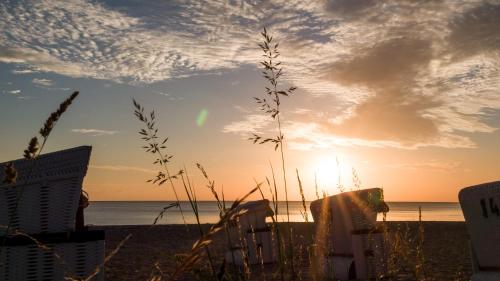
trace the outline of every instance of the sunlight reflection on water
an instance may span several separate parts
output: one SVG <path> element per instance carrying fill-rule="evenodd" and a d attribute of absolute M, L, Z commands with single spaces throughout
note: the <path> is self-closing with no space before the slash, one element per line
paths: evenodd
<path fill-rule="evenodd" d="M 151 224 L 161 210 L 171 202 L 91 202 L 90 206 L 85 210 L 86 223 L 97 225 L 136 225 Z M 388 202 L 391 211 L 387 214 L 387 221 L 414 221 L 418 220 L 418 207 L 422 205 L 422 220 L 427 221 L 465 221 L 458 203 L 407 202 Z M 213 223 L 217 221 L 219 213 L 215 202 L 207 201 L 199 202 L 200 217 L 201 223 Z M 170 209 L 160 221 L 161 224 L 182 224 L 183 222 L 179 209 Z M 301 202 L 290 202 L 290 220 L 300 222 L 305 221 L 301 213 L 303 209 Z M 184 214 L 187 223 L 196 223 L 195 217 L 192 213 L 188 202 L 182 202 L 181 204 Z M 286 221 L 286 208 L 284 202 L 280 202 L 279 206 L 279 221 Z M 309 212 L 309 221 L 313 221 Z M 383 220 L 380 214 L 378 220 Z M 309 208 L 309 203 L 306 204 L 307 208 Z"/>

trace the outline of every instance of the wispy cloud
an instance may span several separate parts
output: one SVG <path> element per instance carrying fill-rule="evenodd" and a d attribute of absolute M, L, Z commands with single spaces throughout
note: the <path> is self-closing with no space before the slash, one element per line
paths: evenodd
<path fill-rule="evenodd" d="M 303 38 L 288 48 L 292 37 L 287 34 L 288 44 L 281 44 L 289 73 L 288 78 L 301 88 L 316 96 L 327 96 L 331 101 L 294 111 L 302 116 L 288 115 L 288 138 L 290 146 L 297 149 L 308 149 L 341 145 L 379 146 L 412 149 L 428 146 L 455 148 L 475 148 L 475 143 L 465 133 L 492 132 L 498 129 L 486 122 L 487 118 L 500 109 L 500 91 L 497 86 L 500 82 L 500 31 L 492 26 L 500 22 L 500 5 L 486 2 L 440 2 L 437 6 L 424 1 L 375 2 L 371 1 L 325 1 L 326 13 L 317 20 L 325 23 L 328 16 L 336 21 L 326 27 L 320 27 L 309 34 L 329 34 L 330 41 L 313 40 L 306 43 Z M 307 24 L 301 27 L 307 30 Z"/>
<path fill-rule="evenodd" d="M 223 133 L 234 133 L 242 135 L 244 137 L 248 137 L 250 133 L 258 133 L 264 128 L 268 126 L 272 121 L 272 120 L 269 116 L 265 115 L 254 114 L 252 115 L 247 115 L 245 119 L 246 120 L 233 122 L 227 125 L 223 129 Z"/>
<path fill-rule="evenodd" d="M 75 133 L 88 134 L 92 135 L 93 136 L 105 136 L 114 135 L 118 133 L 118 131 L 107 130 L 97 129 L 72 129 L 71 131 Z"/>
<path fill-rule="evenodd" d="M 263 26 L 269 27 L 281 45 L 287 80 L 314 97 L 328 97 L 329 101 L 312 108 L 302 108 L 299 116 L 286 118 L 291 122 L 302 124 L 324 140 L 321 144 L 301 138 L 301 144 L 311 146 L 341 143 L 412 148 L 426 146 L 475 147 L 467 133 L 491 132 L 497 129 L 485 121 L 493 110 L 500 110 L 500 51 L 498 47 L 500 40 L 500 4 L 487 1 L 359 1 L 334 0 L 309 2 L 277 0 L 264 3 L 243 1 L 152 1 L 139 6 L 91 1 L 43 1 L 24 1 L 0 4 L 0 61 L 22 65 L 34 70 L 51 72 L 74 77 L 87 77 L 134 83 L 146 83 L 204 73 L 226 71 L 257 62 L 260 58 L 255 43 Z M 265 125 L 247 113 L 243 120 L 225 126 L 223 132 L 243 133 L 247 124 L 264 131 Z M 308 115 L 307 110 L 325 112 L 321 119 Z"/>
<path fill-rule="evenodd" d="M 13 95 L 17 95 L 21 93 L 21 90 L 8 90 L 3 92 L 5 92 L 5 93 Z"/>
<path fill-rule="evenodd" d="M 395 168 L 415 170 L 428 170 L 443 171 L 450 172 L 463 170 L 462 163 L 458 161 L 450 162 L 441 161 L 437 160 L 431 160 L 424 162 L 404 163 L 390 164 L 387 166 Z"/>
<path fill-rule="evenodd" d="M 30 69 L 16 69 L 12 71 L 12 73 L 17 74 L 25 74 L 36 73 L 37 71 Z"/>
<path fill-rule="evenodd" d="M 132 166 L 112 165 L 90 165 L 89 168 L 103 170 L 121 172 L 131 172 L 129 171 L 136 172 L 147 173 L 151 174 L 156 172 L 155 171 L 139 167 Z"/>
<path fill-rule="evenodd" d="M 41 86 L 49 87 L 53 85 L 53 81 L 48 79 L 39 78 L 35 78 L 31 81 L 35 84 Z"/>

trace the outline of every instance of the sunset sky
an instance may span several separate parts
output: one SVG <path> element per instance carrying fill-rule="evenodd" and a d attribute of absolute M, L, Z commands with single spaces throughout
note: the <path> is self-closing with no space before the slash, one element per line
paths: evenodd
<path fill-rule="evenodd" d="M 200 162 L 229 200 L 243 195 L 259 181 L 271 176 L 270 162 L 279 176 L 281 172 L 279 154 L 269 145 L 254 145 L 246 139 L 253 133 L 276 136 L 275 122 L 260 111 L 252 97 L 264 95 L 265 80 L 261 76 L 260 33 L 265 26 L 280 44 L 284 70 L 283 85 L 298 87 L 293 96 L 282 101 L 282 117 L 285 137 L 285 155 L 291 198 L 300 199 L 294 170 L 299 169 L 308 200 L 315 199 L 314 173 L 317 177 L 320 192 L 337 193 L 338 180 L 349 189 L 353 184 L 352 168 L 357 171 L 363 187 L 383 187 L 387 201 L 457 201 L 458 190 L 466 186 L 499 179 L 500 128 L 500 1 L 363 1 L 359 0 L 305 1 L 288 0 L 276 1 L 180 1 L 139 0 L 135 1 L 7 1 L 0 2 L 0 162 L 20 158 L 28 142 L 51 112 L 74 90 L 82 92 L 56 127 L 48 142 L 46 152 L 82 145 L 93 145 L 92 158 L 84 186 L 92 200 L 167 200 L 173 198 L 172 190 L 144 183 L 156 173 L 152 157 L 142 151 L 138 132 L 140 125 L 133 115 L 132 98 L 157 111 L 160 134 L 169 137 L 169 152 L 175 156 L 170 169 L 177 170 L 185 165 L 196 184 L 199 199 L 211 199 L 211 195 L 194 163 Z M 200 114 L 206 114 L 205 122 L 197 122 Z"/>

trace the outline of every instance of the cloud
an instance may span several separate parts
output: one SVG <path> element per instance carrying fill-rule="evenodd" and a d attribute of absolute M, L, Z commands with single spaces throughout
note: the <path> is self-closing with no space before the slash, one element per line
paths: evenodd
<path fill-rule="evenodd" d="M 156 172 L 155 171 L 139 167 L 132 166 L 112 165 L 90 165 L 89 168 L 103 170 L 121 172 L 136 172 L 147 173 L 151 174 Z"/>
<path fill-rule="evenodd" d="M 492 52 L 498 54 L 498 50 L 500 46 L 500 32 L 497 27 L 500 26 L 500 3 L 493 4 L 485 2 L 484 4 L 470 10 L 465 13 L 456 15 L 451 19 L 450 24 L 451 32 L 449 36 L 449 43 L 456 59 L 458 60 L 462 57 L 468 57 L 487 52 Z"/>
<path fill-rule="evenodd" d="M 248 108 L 249 107 L 239 105 L 235 105 L 234 107 L 238 112 L 245 113 L 251 113 L 252 111 L 252 109 Z"/>
<path fill-rule="evenodd" d="M 4 91 L 7 93 L 13 95 L 17 95 L 21 93 L 21 90 L 7 90 L 9 91 Z"/>
<path fill-rule="evenodd" d="M 88 134 L 90 134 L 94 136 L 99 136 L 114 135 L 118 133 L 118 131 L 107 130 L 95 129 L 72 129 L 71 131 L 75 133 Z"/>
<path fill-rule="evenodd" d="M 255 114 L 245 116 L 247 117 L 244 119 L 246 120 L 233 122 L 225 126 L 222 131 L 225 133 L 233 133 L 242 135 L 244 137 L 248 137 L 252 133 L 260 133 L 262 128 L 266 127 L 273 121 L 271 117 L 265 115 Z"/>
<path fill-rule="evenodd" d="M 445 162 L 436 160 L 431 160 L 425 162 L 403 163 L 391 164 L 388 166 L 396 168 L 414 170 L 418 171 L 425 170 L 430 170 L 450 172 L 455 172 L 462 167 L 462 163 L 458 161 L 449 162 Z"/>
<path fill-rule="evenodd" d="M 141 6 L 122 2 L 64 1 L 37 1 L 1 2 L 0 7 L 0 61 L 43 72 L 52 72 L 73 77 L 86 77 L 130 83 L 147 83 L 208 73 L 219 73 L 258 62 L 260 54 L 255 44 L 259 39 L 258 34 L 263 26 L 268 26 L 280 44 L 285 70 L 284 79 L 312 97 L 329 100 L 309 107 L 301 106 L 303 114 L 287 117 L 291 124 L 302 124 L 324 138 L 321 144 L 309 140 L 310 146 L 334 143 L 412 148 L 425 146 L 474 147 L 474 143 L 466 133 L 493 132 L 497 128 L 486 121 L 494 111 L 500 109 L 500 54 L 499 3 L 492 1 L 367 1 L 353 0 L 295 1 L 276 0 L 263 2 L 241 1 L 144 1 Z M 224 127 L 223 132 L 242 134 L 253 129 L 266 131 L 265 122 L 254 120 L 251 113 L 245 113 L 242 119 Z M 322 117 L 315 116 L 315 112 L 323 112 Z"/>
<path fill-rule="evenodd" d="M 372 8 L 376 5 L 376 1 L 370 0 L 325 0 L 325 9 L 332 14 L 337 17 L 349 18 L 358 15 L 362 14 L 367 9 Z"/>
<path fill-rule="evenodd" d="M 12 73 L 17 74 L 25 74 L 36 73 L 37 71 L 30 69 L 16 69 L 12 71 Z"/>
<path fill-rule="evenodd" d="M 0 40 L 1 55 L 0 62 L 27 64 L 41 71 L 54 72 L 74 77 L 90 77 L 100 79 L 109 79 L 121 82 L 152 82 L 171 78 L 191 75 L 198 71 L 214 71 L 225 68 L 234 68 L 241 65 L 241 57 L 251 59 L 257 56 L 249 56 L 248 46 L 251 34 L 233 21 L 245 20 L 252 13 L 239 15 L 244 10 L 237 6 L 207 1 L 206 6 L 202 3 L 156 3 L 150 0 L 149 5 L 119 7 L 115 10 L 104 4 L 74 0 L 72 1 L 49 1 L 9 3 L 0 3 L 0 14 L 2 18 Z M 198 16 L 192 17 L 191 12 Z"/>
<path fill-rule="evenodd" d="M 84 77 L 88 76 L 82 66 L 69 62 L 61 60 L 52 54 L 48 53 L 48 51 L 39 51 L 31 49 L 27 47 L 14 47 L 2 46 L 2 40 L 0 36 L 0 62 L 27 65 L 33 68 L 32 70 L 14 70 L 13 72 L 17 74 L 33 72 L 38 72 L 42 71 L 47 72 L 52 72 L 73 77 Z M 1 22 L 0 27 L 2 27 Z"/>
<path fill-rule="evenodd" d="M 425 40 L 400 37 L 380 42 L 376 45 L 366 48 L 362 48 L 356 51 L 358 55 L 353 58 L 333 64 L 324 79 L 329 79 L 346 86 L 359 86 L 371 90 L 371 96 L 357 105 L 349 115 L 340 122 L 333 122 L 329 120 L 321 123 L 324 132 L 343 136 L 376 141 L 385 140 L 395 141 L 410 146 L 416 142 L 421 143 L 432 142 L 439 137 L 439 122 L 422 114 L 427 110 L 439 107 L 441 103 L 432 96 L 423 95 L 417 84 L 417 79 L 424 73 L 428 72 L 428 67 L 432 57 L 431 41 Z"/>
<path fill-rule="evenodd" d="M 45 79 L 35 78 L 31 81 L 35 84 L 41 86 L 49 87 L 53 85 L 53 81 L 48 79 Z"/>

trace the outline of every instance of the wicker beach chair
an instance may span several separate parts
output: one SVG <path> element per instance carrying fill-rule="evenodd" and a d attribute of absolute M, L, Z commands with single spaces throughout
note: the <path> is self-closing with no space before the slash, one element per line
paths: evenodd
<path fill-rule="evenodd" d="M 470 247 L 473 271 L 472 281 L 500 281 L 500 181 L 497 181 L 463 188 L 459 193 L 459 200 L 470 238 Z"/>
<path fill-rule="evenodd" d="M 12 162 L 19 174 L 15 186 L 3 183 L 4 174 L 0 172 L 0 222 L 0 280 L 12 281 L 17 280 L 62 280 L 66 277 L 85 278 L 94 273 L 104 260 L 104 231 L 87 231 L 82 227 L 84 200 L 82 200 L 82 183 L 87 171 L 91 150 L 91 146 L 83 146 L 42 155 L 34 160 L 20 159 Z M 92 280 L 103 280 L 104 274 L 100 270 Z M 0 170 L 3 170 L 6 163 L 1 163 Z M 81 217 L 77 220 L 77 212 L 81 212 Z"/>
<path fill-rule="evenodd" d="M 368 280 L 384 274 L 386 270 L 387 255 L 384 243 L 383 231 L 376 227 L 377 213 L 388 211 L 388 207 L 383 200 L 383 190 L 378 188 L 346 192 L 314 201 L 310 205 L 311 212 L 316 226 L 316 243 L 317 255 L 326 257 L 323 267 L 327 274 L 333 274 L 335 279 L 344 280 L 350 280 L 355 279 Z M 333 266 L 333 273 L 329 272 Z"/>
<path fill-rule="evenodd" d="M 258 201 L 253 201 L 242 204 L 237 208 L 244 213 L 238 217 L 236 221 L 231 222 L 229 228 L 229 242 L 230 246 L 225 255 L 226 262 L 242 266 L 246 258 L 249 264 L 272 263 L 276 261 L 276 256 L 273 246 L 271 229 L 266 223 L 266 217 L 274 215 L 267 200 L 260 200 Z"/>

